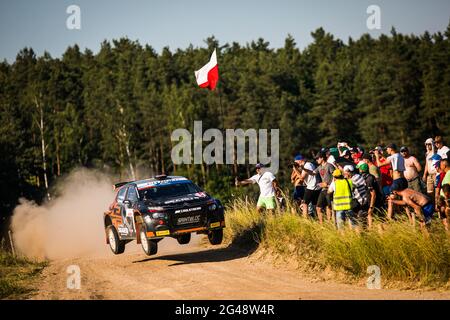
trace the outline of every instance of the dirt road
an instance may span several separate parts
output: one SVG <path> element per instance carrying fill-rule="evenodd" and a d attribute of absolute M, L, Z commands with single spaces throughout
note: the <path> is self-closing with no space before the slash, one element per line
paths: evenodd
<path fill-rule="evenodd" d="M 114 256 L 105 245 L 105 254 L 81 258 L 53 261 L 45 270 L 41 279 L 37 284 L 39 290 L 33 299 L 242 299 L 450 299 L 450 292 L 427 292 L 387 290 L 370 290 L 360 286 L 323 282 L 316 282 L 300 275 L 297 271 L 279 267 L 261 260 L 255 255 L 248 256 L 248 252 L 224 246 L 206 246 L 202 244 L 190 245 L 186 247 L 171 243 L 169 247 L 161 245 L 158 255 L 147 257 L 136 244 L 130 243 L 124 255 Z M 79 265 L 81 272 L 81 290 L 67 290 L 67 268 L 71 265 Z M 176 241 L 171 238 L 162 241 Z"/>

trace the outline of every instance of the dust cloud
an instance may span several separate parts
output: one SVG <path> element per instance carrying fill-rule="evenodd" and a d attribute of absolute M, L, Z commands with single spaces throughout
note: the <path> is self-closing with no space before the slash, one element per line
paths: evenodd
<path fill-rule="evenodd" d="M 14 211 L 12 221 L 12 227 L 16 249 L 27 257 L 39 259 L 51 259 L 72 258 L 92 254 L 105 253 L 107 247 L 105 243 L 105 236 L 103 224 L 103 213 L 112 201 L 114 194 L 110 177 L 95 171 L 86 169 L 77 169 L 56 184 L 53 200 L 38 206 L 33 202 L 22 199 Z"/>
<path fill-rule="evenodd" d="M 22 198 L 19 205 L 15 208 L 12 219 L 12 228 L 16 249 L 25 256 L 36 259 L 48 259 L 52 260 L 74 258 L 89 256 L 98 256 L 105 257 L 113 255 L 106 243 L 103 221 L 103 214 L 113 200 L 114 194 L 112 186 L 114 179 L 107 175 L 94 170 L 84 169 L 77 169 L 66 177 L 59 180 L 52 193 L 53 199 L 40 205 Z M 186 245 L 179 245 L 176 239 L 170 238 L 165 238 L 158 243 L 158 255 L 185 252 L 200 245 L 205 236 L 192 234 L 190 243 Z M 134 241 L 126 245 L 125 253 L 139 253 L 145 255 L 139 245 Z"/>

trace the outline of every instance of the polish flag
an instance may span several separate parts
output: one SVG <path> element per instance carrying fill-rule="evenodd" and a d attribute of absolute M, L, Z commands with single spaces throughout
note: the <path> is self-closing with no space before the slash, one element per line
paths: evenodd
<path fill-rule="evenodd" d="M 202 88 L 207 88 L 211 90 L 215 89 L 217 85 L 219 77 L 217 60 L 216 53 L 216 48 L 212 54 L 209 62 L 200 69 L 195 71 L 195 75 L 198 86 Z"/>

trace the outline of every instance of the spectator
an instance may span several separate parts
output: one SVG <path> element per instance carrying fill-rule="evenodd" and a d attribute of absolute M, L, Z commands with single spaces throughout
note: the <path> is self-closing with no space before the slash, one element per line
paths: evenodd
<path fill-rule="evenodd" d="M 298 155 L 294 157 L 294 162 L 291 175 L 291 182 L 294 186 L 293 199 L 296 204 L 301 207 L 301 203 L 303 199 L 305 191 L 305 186 L 301 178 L 302 171 L 300 167 L 300 161 L 304 159 L 302 155 Z"/>
<path fill-rule="evenodd" d="M 357 208 L 353 208 L 353 210 L 357 219 L 362 225 L 366 225 L 367 218 L 369 206 L 368 197 L 367 186 L 365 181 L 363 177 L 359 174 L 355 172 L 355 167 L 351 165 L 346 165 L 344 168 L 344 176 L 346 179 L 350 179 L 353 183 L 354 190 L 353 194 L 355 199 L 357 200 L 359 205 Z"/>
<path fill-rule="evenodd" d="M 432 200 L 435 205 L 434 187 L 437 173 L 432 157 L 436 155 L 433 138 L 428 138 L 425 142 L 426 151 L 426 155 L 424 171 L 422 179 L 426 184 L 427 194 Z"/>
<path fill-rule="evenodd" d="M 384 156 L 383 154 L 383 150 L 381 146 L 377 146 L 374 150 L 375 159 L 375 163 L 378 167 L 380 171 L 381 177 L 381 186 L 384 196 L 386 196 L 390 194 L 390 185 L 391 187 L 393 181 L 391 171 L 392 171 L 392 167 L 391 165 Z"/>
<path fill-rule="evenodd" d="M 353 186 L 353 182 L 351 180 L 345 179 L 340 169 L 335 169 L 333 173 L 334 180 L 330 185 L 328 189 L 328 193 L 333 194 L 333 210 L 335 211 L 336 219 L 336 225 L 339 230 L 343 229 L 346 220 L 348 220 L 351 228 L 352 227 L 356 226 L 356 221 L 355 216 L 351 208 Z"/>
<path fill-rule="evenodd" d="M 405 169 L 405 162 L 403 156 L 399 153 L 396 145 L 392 143 L 386 147 L 386 150 L 389 155 L 385 163 L 380 163 L 378 160 L 378 153 L 375 153 L 377 159 L 377 163 L 379 167 L 385 166 L 389 163 L 391 164 L 393 172 L 393 181 L 391 186 L 391 190 L 394 186 L 396 190 L 400 190 L 404 189 L 408 187 L 408 183 L 404 176 Z"/>
<path fill-rule="evenodd" d="M 355 147 L 350 150 L 351 156 L 352 159 L 355 165 L 356 165 L 362 160 L 363 152 L 357 147 Z"/>
<path fill-rule="evenodd" d="M 315 157 L 318 164 L 319 165 L 317 169 L 321 178 L 319 185 L 321 189 L 317 203 L 317 212 L 320 223 L 322 223 L 323 219 L 323 212 L 326 212 L 327 221 L 331 221 L 332 216 L 331 205 L 331 201 L 328 195 L 328 188 L 331 183 L 333 179 L 334 166 L 327 162 L 327 158 L 325 153 L 319 152 Z"/>
<path fill-rule="evenodd" d="M 369 172 L 369 165 L 364 162 L 360 162 L 357 167 L 365 181 L 368 192 L 369 199 L 368 204 L 369 202 L 369 207 L 367 213 L 367 218 L 369 230 L 372 226 L 373 222 L 373 218 L 375 209 L 379 211 L 383 208 L 383 196 L 382 194 L 376 178 L 371 174 Z"/>
<path fill-rule="evenodd" d="M 364 163 L 366 163 L 367 164 L 369 169 L 369 173 L 374 176 L 377 182 L 379 188 L 382 193 L 382 186 L 381 188 L 382 183 L 382 179 L 380 170 L 373 162 L 373 152 L 372 154 L 368 153 L 370 154 L 364 154 L 362 159 Z"/>
<path fill-rule="evenodd" d="M 405 170 L 404 174 L 406 181 L 407 179 L 408 187 L 409 188 L 418 192 L 421 192 L 421 185 L 419 179 L 419 172 L 423 169 L 418 161 L 414 156 L 410 155 L 408 147 L 402 146 L 400 152 L 404 159 L 405 165 Z"/>
<path fill-rule="evenodd" d="M 436 211 L 440 212 L 441 203 L 440 200 L 440 193 L 442 185 L 443 178 L 445 177 L 445 172 L 441 167 L 441 160 L 435 162 L 434 166 L 435 166 L 437 172 L 435 184 L 435 199 L 436 203 L 435 205 Z M 435 156 L 440 158 L 440 157 L 437 153 Z"/>
<path fill-rule="evenodd" d="M 405 166 L 404 158 L 397 152 L 397 147 L 394 143 L 387 145 L 386 150 L 389 155 L 384 164 L 380 164 L 378 160 L 378 153 L 375 153 L 377 160 L 378 166 L 384 166 L 388 163 L 392 164 L 393 174 L 393 181 L 389 191 L 391 194 L 393 190 L 400 191 L 408 187 L 408 183 L 404 176 Z M 390 220 L 393 215 L 393 211 L 394 209 L 392 205 L 396 203 L 389 200 L 388 204 L 388 208 L 387 215 Z"/>
<path fill-rule="evenodd" d="M 306 217 L 308 216 L 308 207 L 311 203 L 314 208 L 317 204 L 317 201 L 320 193 L 320 189 L 319 182 L 317 176 L 315 172 L 316 166 L 315 168 L 314 164 L 308 161 L 307 162 L 305 158 L 301 158 L 303 159 L 299 160 L 300 167 L 302 170 L 301 181 L 306 183 L 306 187 L 303 200 L 302 207 L 303 216 Z"/>
<path fill-rule="evenodd" d="M 441 136 L 436 136 L 434 140 L 436 148 L 437 148 L 436 152 L 440 155 L 442 159 L 447 159 L 447 154 L 450 150 L 446 145 L 445 147 L 443 140 Z"/>
<path fill-rule="evenodd" d="M 431 220 L 434 212 L 432 203 L 430 199 L 425 195 L 421 193 L 408 188 L 402 190 L 398 190 L 399 186 L 400 185 L 396 184 L 392 186 L 392 194 L 389 198 L 389 202 L 401 206 L 409 206 L 413 208 L 415 212 L 415 214 L 419 219 L 421 227 L 431 223 Z M 403 200 L 396 200 L 395 197 L 400 196 Z M 415 224 L 415 219 L 413 214 L 413 224 Z"/>
<path fill-rule="evenodd" d="M 258 163 L 255 168 L 257 174 L 248 179 L 241 181 L 236 180 L 236 186 L 252 184 L 258 184 L 260 189 L 260 195 L 258 199 L 257 206 L 257 211 L 261 212 L 265 209 L 272 213 L 276 207 L 276 202 L 275 195 L 280 192 L 276 178 L 270 171 L 265 171 L 263 164 Z"/>
<path fill-rule="evenodd" d="M 442 159 L 440 162 L 441 175 L 442 174 L 444 174 L 444 177 L 442 178 L 440 194 L 441 197 L 444 197 L 444 193 L 443 192 L 442 187 L 447 184 L 450 184 L 450 159 Z"/>
<path fill-rule="evenodd" d="M 443 200 L 444 204 L 444 208 L 441 213 L 440 211 L 439 214 L 440 218 L 444 225 L 446 231 L 449 231 L 449 221 L 448 221 L 450 217 L 450 186 L 449 184 L 445 184 L 442 188 L 442 190 L 444 194 Z"/>

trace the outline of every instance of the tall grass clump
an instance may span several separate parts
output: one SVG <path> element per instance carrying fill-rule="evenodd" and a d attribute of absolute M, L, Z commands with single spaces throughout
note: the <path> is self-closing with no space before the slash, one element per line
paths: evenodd
<path fill-rule="evenodd" d="M 387 280 L 406 282 L 417 286 L 448 287 L 450 283 L 450 237 L 438 220 L 434 221 L 431 229 L 425 232 L 410 225 L 406 219 L 389 222 L 375 221 L 373 229 L 356 231 L 348 228 L 339 232 L 332 223 L 327 222 L 321 225 L 315 220 L 303 218 L 294 211 L 288 210 L 271 215 L 259 214 L 254 208 L 254 204 L 238 201 L 228 208 L 227 215 L 226 239 L 232 241 L 237 238 L 246 240 L 248 244 L 256 238 L 261 249 L 267 250 L 287 259 L 293 259 L 308 270 L 329 269 L 357 278 L 367 278 L 367 266 L 376 265 L 381 269 L 382 279 Z M 249 232 L 253 237 L 241 237 Z"/>
<path fill-rule="evenodd" d="M 29 282 L 42 271 L 45 266 L 47 265 L 46 262 L 37 262 L 29 260 L 23 257 L 15 257 L 11 254 L 0 249 L 0 299 L 19 298 L 25 297 L 35 289 L 30 287 Z"/>

